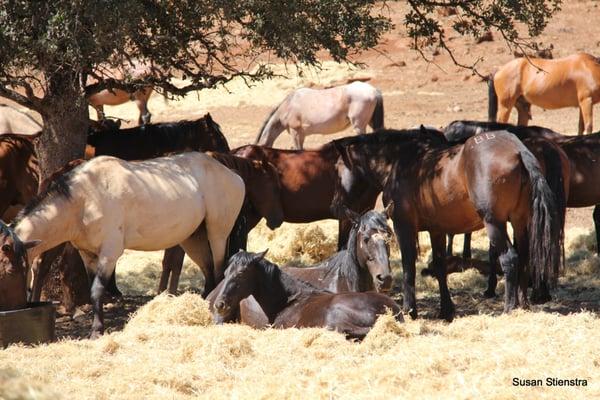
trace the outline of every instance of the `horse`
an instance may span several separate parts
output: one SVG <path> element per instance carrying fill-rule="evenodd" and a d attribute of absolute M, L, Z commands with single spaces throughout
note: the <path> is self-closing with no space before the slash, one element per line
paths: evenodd
<path fill-rule="evenodd" d="M 276 149 L 254 145 L 248 145 L 240 147 L 230 152 L 235 155 L 272 164 L 279 173 L 279 179 L 281 186 L 281 205 L 283 209 L 285 222 L 298 223 L 305 223 L 325 219 L 336 218 L 330 207 L 335 191 L 335 183 L 337 179 L 337 163 L 339 156 L 332 144 L 326 144 L 317 150 L 290 150 Z M 379 192 L 370 187 L 366 181 L 358 179 L 352 182 L 347 182 L 346 189 L 351 195 L 352 202 L 348 204 L 348 208 L 360 214 L 374 208 Z M 338 239 L 338 250 L 345 247 L 351 227 L 351 223 L 344 213 L 339 220 Z"/>
<path fill-rule="evenodd" d="M 214 303 L 215 312 L 219 315 L 229 315 L 231 307 L 236 307 L 242 299 L 252 295 L 256 300 L 268 318 L 269 323 L 276 328 L 324 327 L 342 333 L 349 338 L 362 339 L 374 325 L 378 316 L 384 314 L 389 310 L 393 313 L 398 321 L 402 322 L 403 318 L 398 305 L 390 298 L 384 294 L 372 292 L 358 292 L 333 293 L 318 288 L 283 271 L 276 265 L 263 258 L 266 252 L 258 253 L 251 253 L 240 251 L 232 257 L 226 270 L 223 286 Z"/>
<path fill-rule="evenodd" d="M 511 110 L 519 98 L 523 97 L 528 102 L 546 109 L 555 109 L 569 107 L 579 107 L 579 119 L 578 134 L 593 132 L 593 105 L 600 101 L 600 62 L 598 58 L 586 53 L 577 53 L 561 59 L 519 58 L 512 60 L 500 68 L 488 81 L 489 88 L 488 93 L 489 101 L 488 116 L 490 121 L 508 122 Z M 521 107 L 519 111 L 519 125 L 527 125 L 529 118 Z"/>
<path fill-rule="evenodd" d="M 600 152 L 600 132 L 582 136 L 574 136 L 562 135 L 545 128 L 533 126 L 522 127 L 506 124 L 497 124 L 475 121 L 455 121 L 446 128 L 446 136 L 451 140 L 461 141 L 472 135 L 490 130 L 494 130 L 499 128 L 507 130 L 524 140 L 541 137 L 550 140 L 558 145 L 568 158 L 570 163 L 569 188 L 566 204 L 567 207 L 584 207 L 595 206 L 593 214 L 597 243 L 600 244 L 600 192 L 600 186 L 596 183 L 600 182 L 600 167 L 597 161 L 597 156 Z M 465 243 L 469 242 L 470 238 L 465 237 Z M 600 246 L 597 246 L 598 255 L 600 255 Z"/>
<path fill-rule="evenodd" d="M 211 291 L 222 278 L 226 243 L 243 202 L 245 191 L 243 182 L 239 176 L 209 156 L 194 151 L 171 156 L 136 162 L 129 162 L 108 156 L 97 157 L 73 169 L 52 182 L 48 188 L 22 210 L 10 229 L 23 243 L 33 239 L 41 239 L 41 243 L 27 250 L 27 257 L 32 260 L 45 251 L 67 241 L 71 242 L 79 251 L 87 270 L 96 271 L 91 290 L 91 297 L 94 313 L 91 337 L 98 337 L 104 329 L 102 298 L 117 261 L 125 249 L 148 251 L 164 249 L 180 244 L 195 263 L 201 266 L 213 265 L 214 269 L 207 271 L 205 290 Z"/>
<path fill-rule="evenodd" d="M 23 136 L 35 135 L 43 129 L 43 125 L 31 115 L 24 111 L 6 104 L 0 104 L 0 132 L 5 133 L 16 133 L 23 134 Z"/>
<path fill-rule="evenodd" d="M 383 98 L 381 92 L 370 84 L 360 81 L 356 81 L 345 85 L 324 89 L 299 88 L 288 95 L 269 115 L 263 124 L 256 139 L 255 144 L 271 147 L 279 135 L 286 130 L 293 136 L 295 150 L 301 150 L 306 136 L 314 134 L 332 134 L 345 129 L 351 125 L 357 134 L 365 133 L 368 123 L 375 131 L 384 127 L 384 115 Z"/>
<path fill-rule="evenodd" d="M 152 158 L 175 152 L 182 152 L 187 150 L 228 152 L 230 148 L 218 124 L 212 118 L 208 112 L 202 117 L 193 121 L 183 121 L 172 123 L 151 124 L 144 126 L 120 130 L 118 125 L 103 125 L 104 129 L 96 129 L 89 132 L 88 137 L 88 144 L 94 148 L 95 155 L 110 155 L 130 161 Z M 65 243 L 43 255 L 32 267 L 33 278 L 30 282 L 30 301 L 39 301 L 42 288 L 53 261 L 61 254 L 64 262 L 64 271 L 73 271 L 80 262 L 77 252 L 72 251 L 70 243 Z M 181 270 L 185 253 L 179 246 L 167 249 L 163 258 L 163 270 Z M 54 173 L 45 181 L 47 185 L 82 162 L 82 161 L 72 161 Z M 115 296 L 121 296 L 113 274 L 106 289 L 111 294 Z M 67 290 L 69 285 L 63 285 Z"/>
<path fill-rule="evenodd" d="M 352 227 L 349 236 L 347 249 L 341 250 L 322 262 L 309 267 L 296 267 L 286 266 L 282 267 L 283 271 L 320 289 L 330 291 L 334 293 L 347 292 L 364 292 L 368 291 L 389 292 L 393 282 L 389 262 L 389 244 L 392 234 L 387 222 L 387 214 L 372 210 L 360 215 L 346 208 L 345 213 L 352 222 Z M 214 311 L 214 302 L 223 287 L 223 280 L 207 297 L 215 319 L 221 322 L 236 322 L 240 321 L 256 328 L 262 328 L 268 326 L 268 319 L 255 299 L 251 296 L 241 301 L 238 307 L 231 307 L 228 316 L 216 315 Z"/>
<path fill-rule="evenodd" d="M 150 124 L 126 129 L 120 129 L 116 128 L 89 132 L 87 140 L 88 145 L 94 147 L 95 155 L 108 155 L 131 161 L 153 158 L 163 156 L 169 153 L 187 151 L 213 151 L 228 152 L 230 148 L 218 124 L 212 120 L 212 116 L 208 113 L 196 120 L 171 123 Z"/>
<path fill-rule="evenodd" d="M 391 215 L 402 256 L 403 276 L 403 306 L 412 318 L 417 318 L 417 307 L 415 295 L 415 267 L 418 231 L 428 231 L 431 239 L 433 266 L 440 290 L 440 317 L 448 321 L 453 321 L 455 310 L 448 287 L 445 265 L 446 247 L 446 234 L 470 232 L 485 227 L 490 241 L 490 257 L 493 266 L 498 259 L 506 277 L 504 312 L 509 312 L 519 306 L 527 307 L 527 264 L 532 265 L 536 286 L 544 279 L 552 284 L 556 282 L 561 260 L 560 240 L 562 235 L 558 206 L 534 156 L 515 136 L 505 131 L 495 131 L 474 136 L 461 145 L 450 145 L 441 132 L 423 129 L 407 131 L 384 130 L 368 135 L 338 139 L 333 142 L 343 161 L 344 169 L 339 170 L 338 189 L 346 176 L 361 175 L 367 177 L 383 191 L 383 201 L 386 205 L 393 201 Z M 338 190 L 332 207 L 337 208 L 345 203 L 345 191 Z M 516 240 L 515 246 L 508 238 L 506 227 L 508 220 L 512 223 Z M 487 296 L 495 295 L 490 289 L 495 289 L 495 274 L 491 274 Z"/>
<path fill-rule="evenodd" d="M 11 205 L 24 205 L 37 194 L 39 182 L 39 167 L 37 158 L 32 140 L 36 138 L 39 134 L 33 135 L 24 135 L 18 134 L 6 133 L 0 135 L 0 215 L 4 215 Z"/>
<path fill-rule="evenodd" d="M 235 226 L 242 232 L 236 232 L 236 241 L 229 244 L 229 250 L 227 254 L 233 254 L 233 250 L 246 249 L 247 243 L 247 237 L 250 230 L 264 217 L 269 228 L 274 230 L 283 223 L 283 211 L 281 205 L 281 188 L 278 173 L 270 163 L 263 161 L 258 161 L 216 152 L 207 152 L 207 154 L 239 175 L 244 180 L 246 191 L 246 198 L 239 217 L 243 222 Z M 183 263 L 184 254 L 183 249 L 179 248 L 168 252 L 163 260 L 162 271 L 158 290 L 159 294 L 167 289 L 170 294 L 175 294 L 177 289 Z"/>

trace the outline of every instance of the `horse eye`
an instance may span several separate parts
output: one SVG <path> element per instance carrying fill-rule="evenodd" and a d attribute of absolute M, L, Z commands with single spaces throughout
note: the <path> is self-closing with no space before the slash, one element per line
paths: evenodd
<path fill-rule="evenodd" d="M 369 237 L 365 237 L 363 240 L 365 244 L 369 242 Z"/>
<path fill-rule="evenodd" d="M 12 251 L 12 247 L 10 245 L 6 244 L 2 245 L 2 248 L 1 248 L 4 253 L 8 253 Z"/>

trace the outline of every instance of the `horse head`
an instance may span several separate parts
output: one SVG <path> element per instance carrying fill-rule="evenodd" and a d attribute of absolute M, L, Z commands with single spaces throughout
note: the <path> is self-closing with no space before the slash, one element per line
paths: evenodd
<path fill-rule="evenodd" d="M 26 288 L 27 270 L 27 249 L 31 248 L 40 243 L 36 240 L 34 241 L 22 242 L 15 233 L 13 229 L 0 221 L 0 311 L 17 309 L 25 307 L 27 302 L 27 292 Z"/>

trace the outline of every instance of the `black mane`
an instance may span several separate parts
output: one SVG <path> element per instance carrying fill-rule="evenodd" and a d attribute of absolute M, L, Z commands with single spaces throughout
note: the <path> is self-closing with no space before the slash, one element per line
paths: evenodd
<path fill-rule="evenodd" d="M 415 141 L 420 142 L 425 142 L 438 145 L 448 144 L 442 132 L 434 129 L 426 128 L 414 129 L 401 130 L 383 129 L 372 133 L 346 137 L 332 141 L 337 145 L 346 146 L 356 144 L 363 144 L 367 145 L 376 144 L 396 144 Z"/>

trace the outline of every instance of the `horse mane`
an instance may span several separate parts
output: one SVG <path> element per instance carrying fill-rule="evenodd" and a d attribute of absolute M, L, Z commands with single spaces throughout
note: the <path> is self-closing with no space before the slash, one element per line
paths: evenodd
<path fill-rule="evenodd" d="M 293 93 L 293 92 L 289 94 L 277 105 L 277 106 L 273 108 L 267 117 L 264 121 L 260 129 L 257 137 L 254 143 L 257 143 L 260 139 L 262 135 L 265 128 L 275 113 L 279 108 Z"/>
<path fill-rule="evenodd" d="M 67 164 L 49 177 L 42 183 L 44 187 L 27 205 L 25 205 L 17 215 L 11 224 L 11 226 L 15 226 L 25 217 L 36 211 L 47 199 L 61 197 L 68 200 L 72 199 L 71 187 L 72 179 L 77 169 L 82 163 L 74 163 L 72 160 L 73 165 L 65 172 L 62 170 L 68 168 L 69 164 Z"/>
<path fill-rule="evenodd" d="M 237 171 L 244 181 L 257 173 L 257 170 L 266 171 L 263 162 L 230 154 L 215 152 L 205 152 L 219 162 L 230 169 Z"/>
<path fill-rule="evenodd" d="M 0 142 L 3 142 L 13 140 L 17 141 L 22 144 L 29 148 L 34 155 L 35 153 L 35 148 L 33 142 L 33 140 L 38 138 L 42 133 L 42 130 L 32 135 L 23 134 L 15 133 L 0 133 Z"/>
<path fill-rule="evenodd" d="M 405 142 L 427 142 L 435 144 L 449 144 L 442 132 L 434 129 L 424 128 L 420 129 L 412 129 L 400 130 L 384 129 L 368 134 L 363 134 L 354 136 L 350 136 L 332 141 L 337 146 L 346 146 L 356 144 L 362 144 L 366 145 L 377 144 L 399 144 Z"/>
<path fill-rule="evenodd" d="M 328 293 L 328 291 L 320 289 L 311 284 L 310 283 L 297 278 L 285 272 L 277 265 L 263 258 L 256 261 L 258 265 L 263 271 L 269 282 L 279 282 L 288 294 L 288 302 L 291 302 L 303 296 L 318 293 Z"/>

